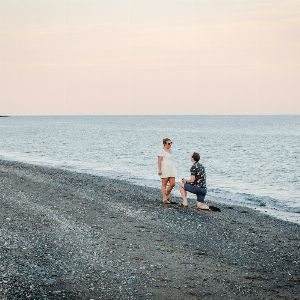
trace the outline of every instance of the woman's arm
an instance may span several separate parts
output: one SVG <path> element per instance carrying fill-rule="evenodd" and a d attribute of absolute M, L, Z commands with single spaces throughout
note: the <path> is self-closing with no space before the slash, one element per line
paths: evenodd
<path fill-rule="evenodd" d="M 163 156 L 158 156 L 158 174 L 159 176 L 162 175 L 162 171 L 161 167 L 163 158 Z"/>

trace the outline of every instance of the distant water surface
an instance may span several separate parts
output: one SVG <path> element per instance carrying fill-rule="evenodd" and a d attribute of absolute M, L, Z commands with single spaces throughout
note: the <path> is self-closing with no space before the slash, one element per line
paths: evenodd
<path fill-rule="evenodd" d="M 300 153 L 300 116 L 46 116 L 44 117 L 13 117 L 0 119 L 0 158 L 28 162 L 127 180 L 138 184 L 159 187 L 160 182 L 157 173 L 157 155 L 164 137 L 170 137 L 173 141 L 174 154 L 178 171 L 178 179 L 189 176 L 190 156 L 193 151 L 199 151 L 207 172 L 209 192 L 207 199 L 216 198 L 221 202 L 250 206 L 281 218 L 300 223 L 300 169 L 299 165 Z"/>

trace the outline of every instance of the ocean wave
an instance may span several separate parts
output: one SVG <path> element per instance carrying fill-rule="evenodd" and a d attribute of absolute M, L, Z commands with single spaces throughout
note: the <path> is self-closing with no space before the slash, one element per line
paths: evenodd
<path fill-rule="evenodd" d="M 218 188 L 209 189 L 209 194 L 213 197 L 217 198 L 221 202 L 226 202 L 231 201 L 231 203 L 240 205 L 244 205 L 252 207 L 256 207 L 265 208 L 284 211 L 285 212 L 296 213 L 300 213 L 300 206 L 297 206 L 297 203 L 290 203 L 290 200 L 278 199 L 267 196 L 262 196 L 246 193 L 230 191 L 225 190 Z"/>

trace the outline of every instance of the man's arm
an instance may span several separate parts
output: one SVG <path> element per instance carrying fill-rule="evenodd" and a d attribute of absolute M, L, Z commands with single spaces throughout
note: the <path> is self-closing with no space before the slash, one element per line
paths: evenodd
<path fill-rule="evenodd" d="M 193 184 L 195 180 L 195 176 L 193 175 L 191 175 L 190 179 L 183 179 L 184 184 L 185 183 L 188 183 Z"/>

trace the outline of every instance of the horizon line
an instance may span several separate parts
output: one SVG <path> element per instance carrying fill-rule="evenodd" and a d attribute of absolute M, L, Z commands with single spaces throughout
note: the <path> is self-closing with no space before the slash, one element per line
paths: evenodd
<path fill-rule="evenodd" d="M 300 114 L 290 114 L 286 113 L 288 114 L 37 114 L 33 115 L 27 114 L 14 114 L 0 115 L 0 117 L 57 117 L 65 117 L 94 116 L 117 116 L 121 117 L 132 116 L 150 116 L 148 117 L 163 116 L 169 117 L 174 116 L 300 116 Z"/>

